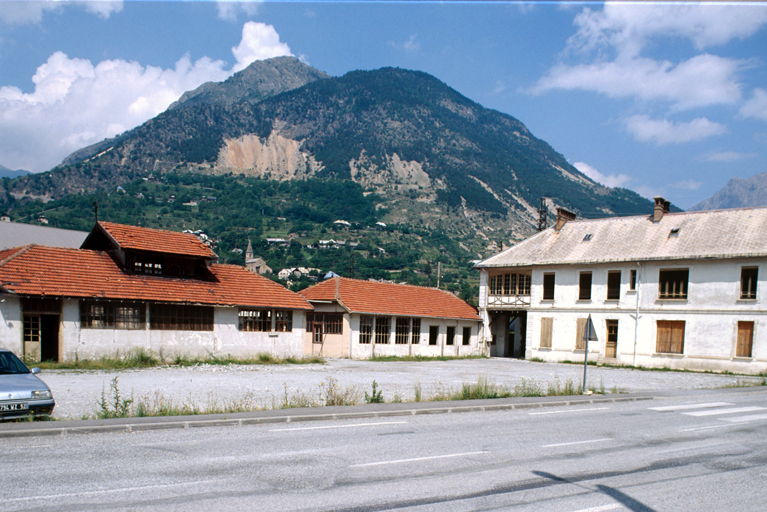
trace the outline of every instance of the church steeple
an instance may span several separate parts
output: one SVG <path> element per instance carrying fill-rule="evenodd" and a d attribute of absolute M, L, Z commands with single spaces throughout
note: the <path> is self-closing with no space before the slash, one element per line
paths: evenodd
<path fill-rule="evenodd" d="M 252 247 L 251 241 L 252 240 L 248 239 L 248 244 L 245 255 L 246 262 L 253 259 L 254 255 Z"/>

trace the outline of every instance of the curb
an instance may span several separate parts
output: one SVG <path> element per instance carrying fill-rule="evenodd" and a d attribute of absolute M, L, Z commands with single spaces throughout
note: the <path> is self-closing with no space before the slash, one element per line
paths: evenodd
<path fill-rule="evenodd" d="M 339 412 L 316 413 L 314 408 L 289 409 L 243 413 L 208 415 L 207 418 L 196 416 L 126 418 L 102 420 L 80 420 L 62 421 L 62 426 L 52 426 L 42 423 L 0 425 L 0 438 L 43 436 L 62 436 L 97 433 L 124 433 L 168 429 L 180 429 L 319 421 L 423 415 L 520 410 L 547 407 L 626 402 L 657 399 L 651 395 L 644 395 L 609 397 L 598 397 L 586 395 L 567 399 L 499 399 L 441 402 L 418 402 L 419 407 L 412 407 L 416 403 L 396 404 L 385 404 L 374 406 L 331 407 Z M 358 407 L 366 409 L 348 412 L 341 412 Z"/>

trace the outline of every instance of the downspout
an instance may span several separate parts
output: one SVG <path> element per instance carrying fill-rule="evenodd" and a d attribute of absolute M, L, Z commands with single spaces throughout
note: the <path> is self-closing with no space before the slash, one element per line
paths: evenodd
<path fill-rule="evenodd" d="M 636 366 L 636 360 L 638 337 L 638 322 L 639 314 L 641 274 L 642 267 L 640 262 L 636 262 L 639 268 L 637 272 L 636 293 L 636 301 L 635 324 L 635 328 L 634 345 L 632 366 Z"/>

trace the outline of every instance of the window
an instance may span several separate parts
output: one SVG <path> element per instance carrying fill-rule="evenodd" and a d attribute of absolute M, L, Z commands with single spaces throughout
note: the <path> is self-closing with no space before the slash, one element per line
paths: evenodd
<path fill-rule="evenodd" d="M 420 338 L 421 318 L 412 318 L 411 340 L 411 344 L 420 344 Z"/>
<path fill-rule="evenodd" d="M 214 308 L 205 306 L 195 306 L 171 304 L 160 304 L 154 303 L 150 305 L 150 329 L 157 330 L 178 330 L 209 331 L 213 331 Z"/>
<path fill-rule="evenodd" d="M 741 290 L 740 299 L 756 299 L 757 288 L 758 268 L 756 267 L 745 267 L 741 269 Z"/>
<path fill-rule="evenodd" d="M 752 350 L 754 326 L 754 321 L 739 321 L 738 324 L 736 357 L 752 357 Z"/>
<path fill-rule="evenodd" d="M 463 345 L 470 345 L 471 339 L 471 327 L 464 327 L 463 330 L 462 341 Z"/>
<path fill-rule="evenodd" d="M 607 300 L 619 300 L 620 298 L 621 271 L 609 271 L 607 278 Z"/>
<path fill-rule="evenodd" d="M 551 348 L 552 344 L 552 339 L 553 317 L 546 317 L 541 319 L 541 327 L 540 348 Z"/>
<path fill-rule="evenodd" d="M 390 317 L 386 316 L 375 316 L 375 344 L 388 344 L 390 336 Z"/>
<path fill-rule="evenodd" d="M 270 332 L 272 329 L 272 319 L 271 310 L 263 309 L 258 310 L 254 309 L 241 309 L 238 314 L 239 320 L 239 330 L 249 332 Z"/>
<path fill-rule="evenodd" d="M 144 329 L 146 324 L 146 311 L 144 303 L 130 302 L 86 301 L 80 301 L 80 316 L 81 328 L 103 329 L 108 328 L 133 330 L 140 329 Z"/>
<path fill-rule="evenodd" d="M 410 336 L 410 329 L 411 319 L 406 317 L 397 317 L 395 327 L 395 344 L 408 344 Z"/>
<path fill-rule="evenodd" d="M 659 277 L 659 298 L 664 299 L 687 299 L 687 294 L 689 271 L 688 269 L 674 269 L 672 270 L 660 270 Z"/>
<path fill-rule="evenodd" d="M 307 323 L 308 330 L 322 334 L 343 334 L 343 313 L 309 313 Z"/>
<path fill-rule="evenodd" d="M 588 319 L 586 318 L 577 318 L 576 321 L 576 333 L 575 350 L 585 350 L 585 345 L 584 334 Z"/>
<path fill-rule="evenodd" d="M 555 277 L 555 273 L 543 273 L 543 300 L 554 300 Z"/>
<path fill-rule="evenodd" d="M 292 322 L 293 310 L 281 310 L 277 309 L 279 310 L 275 310 L 275 330 L 278 332 L 292 332 Z"/>
<path fill-rule="evenodd" d="M 194 259 L 161 254 L 141 253 L 127 252 L 127 268 L 134 273 L 175 276 L 194 276 L 196 262 Z"/>
<path fill-rule="evenodd" d="M 660 353 L 683 354 L 684 344 L 685 321 L 665 321 L 657 320 L 656 352 Z"/>
<path fill-rule="evenodd" d="M 23 333 L 25 345 L 30 344 L 40 343 L 41 339 L 40 320 L 40 315 L 24 315 L 24 329 Z"/>
<path fill-rule="evenodd" d="M 372 339 L 372 335 L 374 322 L 374 317 L 371 315 L 361 315 L 360 320 L 360 325 L 359 344 L 370 344 Z"/>
<path fill-rule="evenodd" d="M 429 326 L 429 345 L 437 345 L 438 341 L 439 331 L 439 326 L 435 325 L 431 325 L 433 326 Z"/>
<path fill-rule="evenodd" d="M 531 275 L 510 273 L 491 276 L 489 285 L 490 289 L 490 295 L 530 295 Z"/>
<path fill-rule="evenodd" d="M 631 270 L 630 273 L 629 286 L 629 290 L 632 291 L 636 291 L 637 275 L 637 270 Z"/>
<path fill-rule="evenodd" d="M 592 272 L 581 272 L 579 279 L 579 300 L 591 300 L 591 296 Z"/>
<path fill-rule="evenodd" d="M 446 339 L 446 345 L 452 345 L 454 344 L 455 334 L 455 327 L 451 326 L 447 326 Z"/>

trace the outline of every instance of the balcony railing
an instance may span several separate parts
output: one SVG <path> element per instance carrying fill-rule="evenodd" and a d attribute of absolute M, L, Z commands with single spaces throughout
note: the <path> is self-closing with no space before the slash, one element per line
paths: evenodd
<path fill-rule="evenodd" d="M 530 295 L 488 295 L 487 307 L 514 308 L 525 307 L 529 307 L 531 302 Z"/>

